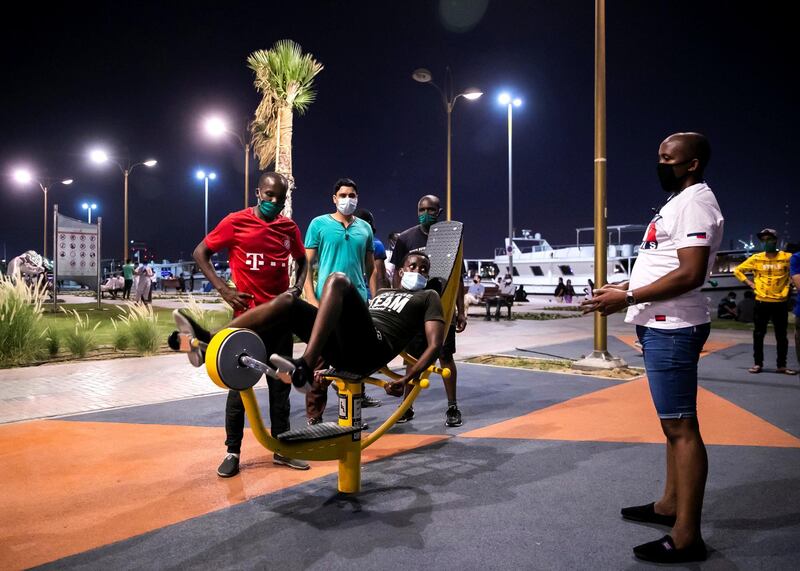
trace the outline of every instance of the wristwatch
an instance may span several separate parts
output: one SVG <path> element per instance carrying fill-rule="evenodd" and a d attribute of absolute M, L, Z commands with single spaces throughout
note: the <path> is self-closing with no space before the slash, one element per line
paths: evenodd
<path fill-rule="evenodd" d="M 635 298 L 633 290 L 627 290 L 626 295 L 626 302 L 628 306 L 632 306 L 637 304 L 637 302 Z"/>

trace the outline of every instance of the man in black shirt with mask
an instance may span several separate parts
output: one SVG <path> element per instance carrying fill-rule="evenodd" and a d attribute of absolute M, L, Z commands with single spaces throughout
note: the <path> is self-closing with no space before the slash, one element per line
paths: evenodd
<path fill-rule="evenodd" d="M 343 273 L 333 273 L 326 281 L 318 308 L 289 294 L 283 294 L 236 317 L 226 327 L 251 329 L 263 338 L 288 331 L 308 344 L 302 357 L 290 360 L 295 366 L 291 383 L 302 392 L 307 392 L 313 382 L 313 369 L 320 360 L 338 369 L 357 374 L 368 375 L 384 366 L 403 350 L 415 335 L 423 335 L 425 346 L 417 362 L 408 368 L 405 376 L 388 384 L 385 389 L 389 395 L 402 396 L 408 383 L 435 362 L 440 352 L 444 335 L 444 320 L 440 297 L 435 291 L 425 289 L 431 262 L 425 254 L 408 254 L 399 270 L 401 286 L 396 289 L 380 289 L 367 306 L 356 288 Z M 194 337 L 203 342 L 209 342 L 212 335 L 184 315 L 192 326 Z"/>
<path fill-rule="evenodd" d="M 452 320 L 450 329 L 447 334 L 439 359 L 441 366 L 451 369 L 451 376 L 444 381 L 448 402 L 446 417 L 446 425 L 450 427 L 462 426 L 461 412 L 458 408 L 456 395 L 457 379 L 457 369 L 453 356 L 456 350 L 455 333 L 465 330 L 467 319 L 464 304 L 463 283 L 459 277 L 460 286 L 456 301 L 456 319 Z M 430 227 L 437 222 L 441 214 L 440 199 L 433 195 L 426 195 L 419 200 L 417 207 L 419 224 L 404 231 L 398 236 L 390 262 L 397 266 L 409 252 L 425 252 Z M 425 347 L 425 338 L 417 335 L 405 349 L 412 357 L 419 358 Z M 397 422 L 407 422 L 414 417 L 414 408 L 410 408 Z M 395 274 L 393 286 L 398 287 L 400 276 Z"/>

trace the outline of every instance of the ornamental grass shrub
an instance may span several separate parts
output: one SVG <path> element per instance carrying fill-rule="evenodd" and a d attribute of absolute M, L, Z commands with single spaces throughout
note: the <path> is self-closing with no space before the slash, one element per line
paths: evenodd
<path fill-rule="evenodd" d="M 118 333 L 115 337 L 115 347 L 121 350 L 116 344 L 123 336 L 127 335 L 130 344 L 140 355 L 152 355 L 158 351 L 161 341 L 157 325 L 158 316 L 148 304 L 134 303 L 119 307 L 124 314 L 118 318 L 119 324 L 115 323 L 115 328 Z"/>
<path fill-rule="evenodd" d="M 15 280 L 8 276 L 0 275 L 0 366 L 5 367 L 14 366 L 33 362 L 43 359 L 47 353 L 47 329 L 42 320 L 43 304 L 47 298 L 44 283 L 28 285 L 21 279 Z"/>
<path fill-rule="evenodd" d="M 75 310 L 68 311 L 62 308 L 62 311 L 73 316 L 74 320 L 74 326 L 65 333 L 64 340 L 66 346 L 72 355 L 80 358 L 84 357 L 91 351 L 97 348 L 97 339 L 96 330 L 100 324 L 99 322 L 92 327 L 88 316 L 83 316 Z"/>

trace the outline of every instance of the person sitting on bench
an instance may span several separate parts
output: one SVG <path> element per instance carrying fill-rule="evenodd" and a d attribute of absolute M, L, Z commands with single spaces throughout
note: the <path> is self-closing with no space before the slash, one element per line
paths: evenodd
<path fill-rule="evenodd" d="M 411 253 L 406 256 L 400 269 L 401 285 L 400 289 L 380 289 L 367 306 L 356 288 L 343 273 L 334 273 L 326 280 L 318 308 L 287 292 L 262 305 L 250 309 L 230 322 L 226 327 L 250 329 L 263 338 L 276 331 L 288 329 L 307 344 L 304 354 L 299 359 L 288 359 L 294 366 L 291 383 L 302 392 L 307 391 L 314 379 L 313 370 L 321 360 L 339 370 L 366 376 L 385 366 L 404 349 L 418 332 L 424 332 L 428 345 L 415 364 L 408 368 L 405 375 L 384 388 L 391 396 L 402 396 L 406 384 L 434 363 L 440 352 L 444 335 L 444 316 L 439 293 L 426 288 L 431 261 L 423 253 Z M 206 344 L 212 336 L 185 315 L 191 324 L 196 338 Z M 175 348 L 171 337 L 170 345 Z"/>

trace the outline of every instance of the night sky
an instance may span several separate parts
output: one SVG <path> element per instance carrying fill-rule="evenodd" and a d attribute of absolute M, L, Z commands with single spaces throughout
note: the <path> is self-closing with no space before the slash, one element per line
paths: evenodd
<path fill-rule="evenodd" d="M 331 199 L 335 179 L 346 175 L 359 183 L 360 205 L 374 212 L 380 237 L 416 224 L 416 200 L 425 193 L 445 194 L 446 115 L 435 88 L 412 81 L 412 70 L 426 66 L 441 85 L 446 65 L 452 68 L 457 90 L 477 86 L 486 93 L 478 102 L 459 101 L 453 115 L 453 217 L 466 223 L 466 256 L 490 258 L 508 230 L 506 111 L 495 100 L 503 87 L 525 99 L 514 115 L 514 226 L 540 232 L 554 245 L 574 241 L 576 227 L 593 225 L 593 115 L 594 3 L 590 1 L 299 1 L 289 2 L 59 2 L 47 6 L 19 2 L 2 23 L 3 88 L 0 197 L 0 243 L 9 258 L 31 247 L 41 252 L 42 194 L 37 187 L 20 188 L 9 175 L 16 165 L 28 165 L 41 176 L 75 178 L 72 187 L 54 187 L 49 197 L 66 214 L 83 218 L 82 201 L 97 201 L 104 224 L 104 258 L 121 256 L 123 178 L 117 167 L 89 165 L 86 152 L 100 142 L 123 161 L 158 158 L 156 169 L 139 168 L 131 175 L 130 238 L 147 242 L 163 258 L 188 257 L 203 233 L 203 186 L 193 175 L 197 167 L 214 168 L 220 177 L 210 185 L 209 225 L 243 206 L 243 152 L 237 141 L 211 142 L 201 133 L 201 118 L 213 109 L 244 125 L 259 101 L 245 59 L 253 50 L 270 48 L 277 39 L 292 38 L 326 66 L 316 81 L 317 101 L 294 124 L 295 218 L 303 232 L 313 217 L 333 210 Z M 767 225 L 800 238 L 800 225 L 788 223 L 800 213 L 797 187 L 798 71 L 797 15 L 791 2 L 670 1 L 607 0 L 608 224 L 647 223 L 653 207 L 665 200 L 655 173 L 658 145 L 670 132 L 690 130 L 706 133 L 714 154 L 706 174 L 726 217 L 725 247 Z M 474 26 L 454 25 L 448 6 L 485 7 Z"/>

